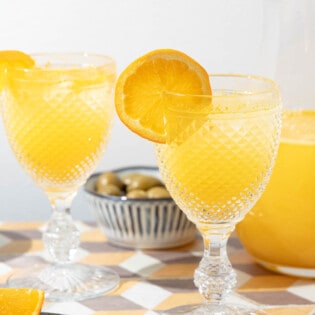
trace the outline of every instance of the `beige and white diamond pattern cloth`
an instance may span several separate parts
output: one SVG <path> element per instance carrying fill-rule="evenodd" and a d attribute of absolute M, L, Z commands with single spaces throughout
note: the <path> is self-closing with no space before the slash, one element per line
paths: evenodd
<path fill-rule="evenodd" d="M 78 302 L 56 303 L 45 302 L 43 311 L 57 313 L 65 315 L 155 315 L 160 310 L 166 309 L 188 303 L 197 303 L 201 301 L 199 294 L 193 283 L 193 273 L 199 262 L 202 250 L 202 242 L 199 237 L 193 243 L 183 247 L 169 250 L 136 250 L 120 248 L 109 243 L 98 228 L 93 224 L 79 223 L 81 231 L 81 248 L 76 258 L 79 262 L 107 266 L 114 269 L 120 274 L 121 282 L 118 288 L 108 294 L 96 298 Z M 238 275 L 238 287 L 236 293 L 230 298 L 234 302 L 251 305 L 265 305 L 267 313 L 273 315 L 315 315 L 315 280 L 291 277 L 271 272 L 254 263 L 252 259 L 243 248 L 234 234 L 229 242 L 229 256 Z M 39 255 L 44 260 L 46 256 L 41 239 L 41 235 L 44 224 L 40 222 L 1 222 L 0 227 L 0 285 L 5 286 L 6 279 L 13 272 L 32 264 L 35 255 Z"/>

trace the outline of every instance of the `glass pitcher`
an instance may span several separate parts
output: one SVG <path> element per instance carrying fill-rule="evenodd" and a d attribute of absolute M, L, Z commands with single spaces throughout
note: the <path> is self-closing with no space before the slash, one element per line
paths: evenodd
<path fill-rule="evenodd" d="M 244 246 L 257 262 L 269 269 L 291 275 L 307 277 L 315 277 L 315 0 L 289 0 L 271 1 L 265 0 L 264 5 L 264 33 L 262 49 L 267 66 L 280 87 L 284 107 L 281 141 L 275 167 L 268 185 L 261 198 L 253 209 L 237 227 L 239 237 Z"/>

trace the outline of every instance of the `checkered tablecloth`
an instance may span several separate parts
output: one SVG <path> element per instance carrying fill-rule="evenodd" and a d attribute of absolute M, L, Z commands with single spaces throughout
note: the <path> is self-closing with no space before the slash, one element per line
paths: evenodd
<path fill-rule="evenodd" d="M 78 226 L 81 230 L 81 247 L 75 260 L 85 263 L 107 266 L 116 270 L 122 279 L 118 288 L 108 294 L 96 298 L 78 302 L 54 303 L 45 302 L 43 311 L 52 312 L 68 315 L 154 315 L 156 311 L 184 304 L 200 302 L 201 298 L 193 284 L 193 273 L 201 257 L 203 247 L 201 239 L 197 237 L 194 242 L 186 246 L 174 249 L 164 250 L 136 250 L 120 248 L 110 244 L 99 229 L 93 224 L 78 222 Z M 238 276 L 238 286 L 236 291 L 230 299 L 238 303 L 253 305 L 265 305 L 268 314 L 275 315 L 306 315 L 315 314 L 315 280 L 298 278 L 278 274 L 267 270 L 254 263 L 252 259 L 242 247 L 235 234 L 229 241 L 229 256 Z M 1 222 L 0 227 L 0 285 L 4 286 L 7 278 L 11 273 L 32 263 L 32 255 L 46 256 L 41 239 L 44 224 L 37 222 Z"/>

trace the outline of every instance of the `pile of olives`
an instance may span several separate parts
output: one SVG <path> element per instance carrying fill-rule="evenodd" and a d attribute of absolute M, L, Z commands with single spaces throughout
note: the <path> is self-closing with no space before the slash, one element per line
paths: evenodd
<path fill-rule="evenodd" d="M 146 175 L 139 173 L 131 173 L 121 176 L 121 177 L 116 174 L 112 172 L 103 172 L 97 179 L 95 187 L 96 192 L 101 195 L 122 196 L 126 196 L 127 198 L 134 199 L 140 198 L 143 199 L 150 198 L 154 199 L 161 198 L 169 198 L 171 197 L 161 180 L 155 177 L 150 175 Z"/>

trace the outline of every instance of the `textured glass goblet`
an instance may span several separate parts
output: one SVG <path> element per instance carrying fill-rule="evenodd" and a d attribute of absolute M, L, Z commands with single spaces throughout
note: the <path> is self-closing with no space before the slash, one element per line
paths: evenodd
<path fill-rule="evenodd" d="M 177 204 L 197 227 L 204 239 L 204 255 L 194 275 L 194 282 L 203 298 L 203 305 L 184 306 L 165 312 L 171 314 L 214 314 L 218 315 L 235 314 L 261 314 L 245 307 L 227 304 L 226 298 L 236 285 L 236 275 L 227 256 L 226 247 L 227 241 L 237 222 L 241 220 L 256 202 L 262 193 L 269 178 L 275 160 L 279 140 L 281 120 L 280 99 L 278 88 L 274 82 L 264 78 L 235 75 L 210 75 L 213 96 L 175 95 L 168 94 L 168 105 L 165 110 L 167 139 L 165 144 L 156 144 L 156 153 L 160 171 L 168 189 Z"/>
<path fill-rule="evenodd" d="M 80 243 L 80 234 L 72 219 L 70 212 L 70 205 L 78 189 L 92 172 L 103 154 L 109 138 L 114 113 L 112 96 L 116 74 L 116 68 L 113 60 L 107 56 L 74 53 L 56 54 L 32 54 L 37 65 L 31 69 L 8 69 L 2 116 L 7 136 L 11 147 L 20 164 L 32 178 L 38 186 L 42 188 L 48 197 L 52 206 L 52 216 L 43 235 L 44 244 L 51 257 L 52 263 L 45 266 L 34 266 L 21 275 L 14 275 L 7 281 L 10 287 L 32 287 L 45 290 L 46 298 L 52 300 L 80 300 L 99 295 L 117 286 L 119 278 L 116 272 L 107 268 L 73 263 L 72 261 Z"/>

